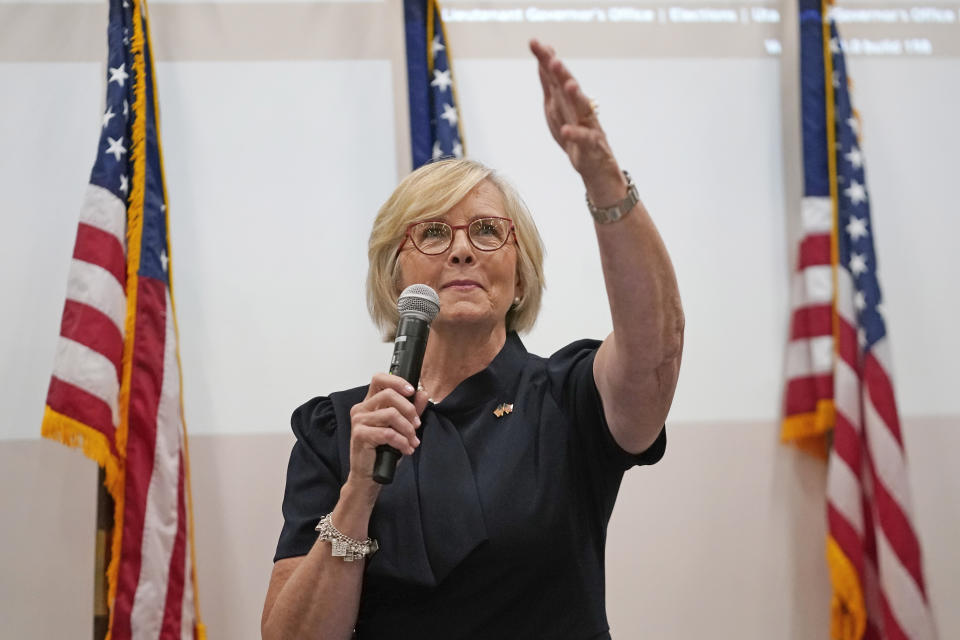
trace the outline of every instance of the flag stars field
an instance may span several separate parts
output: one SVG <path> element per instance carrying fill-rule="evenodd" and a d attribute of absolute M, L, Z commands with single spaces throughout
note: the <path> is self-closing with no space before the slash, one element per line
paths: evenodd
<path fill-rule="evenodd" d="M 852 253 L 849 267 L 854 276 L 859 276 L 867 271 L 867 262 L 865 254 Z"/>
<path fill-rule="evenodd" d="M 455 126 L 458 120 L 457 111 L 451 104 L 445 103 L 443 106 L 443 112 L 440 117 L 446 120 L 451 127 Z"/>
<path fill-rule="evenodd" d="M 130 77 L 125 70 L 125 62 L 116 68 L 109 68 L 110 76 L 109 82 L 117 82 L 123 88 L 125 80 Z"/>
<path fill-rule="evenodd" d="M 865 187 L 854 179 L 851 182 L 850 186 L 845 189 L 844 192 L 850 199 L 854 205 L 867 201 L 867 195 Z"/>
<path fill-rule="evenodd" d="M 462 121 L 457 108 L 455 82 L 449 45 L 445 39 L 442 17 L 436 3 L 430 2 L 422 5 L 402 3 L 410 11 L 406 13 L 406 33 L 408 45 L 407 71 L 411 84 L 410 92 L 411 144 L 414 169 L 428 162 L 448 157 L 464 157 L 466 151 L 461 132 Z M 415 55 L 408 55 L 414 51 L 423 52 Z"/>
<path fill-rule="evenodd" d="M 444 70 L 434 69 L 434 78 L 430 85 L 436 87 L 437 87 L 439 91 L 444 92 L 448 90 L 452 84 L 450 69 Z"/>
<path fill-rule="evenodd" d="M 865 294 L 861 291 L 856 291 L 854 298 L 854 306 L 857 311 L 863 311 L 867 306 Z"/>
<path fill-rule="evenodd" d="M 850 221 L 846 227 L 846 231 L 850 235 L 851 239 L 855 241 L 868 235 L 867 224 L 867 220 L 863 218 L 858 218 L 854 216 L 851 216 Z"/>
<path fill-rule="evenodd" d="M 849 152 L 844 156 L 851 164 L 854 167 L 858 169 L 863 166 L 863 158 L 862 154 L 860 150 L 857 146 L 853 146 Z"/>
<path fill-rule="evenodd" d="M 105 152 L 106 153 L 114 155 L 116 161 L 120 160 L 121 155 L 127 152 L 127 149 L 123 145 L 124 138 L 122 136 L 117 140 L 111 137 L 107 137 L 108 147 Z"/>
<path fill-rule="evenodd" d="M 859 137 L 860 133 L 860 125 L 859 121 L 856 117 L 852 116 L 846 120 L 848 126 L 852 129 L 855 134 Z"/>

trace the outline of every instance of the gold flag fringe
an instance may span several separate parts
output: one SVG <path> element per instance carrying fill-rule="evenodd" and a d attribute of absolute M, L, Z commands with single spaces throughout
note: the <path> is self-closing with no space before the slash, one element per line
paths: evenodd
<path fill-rule="evenodd" d="M 831 602 L 831 640 L 860 640 L 863 636 L 866 625 L 866 613 L 863 598 L 863 592 L 856 572 L 851 562 L 832 536 L 827 536 L 826 555 L 833 591 Z"/>
<path fill-rule="evenodd" d="M 827 460 L 829 437 L 835 423 L 835 411 L 833 399 L 822 399 L 817 402 L 815 411 L 787 416 L 782 422 L 781 431 L 781 441 L 792 444 L 803 451 L 823 460 Z"/>
<path fill-rule="evenodd" d="M 133 118 L 130 158 L 133 166 L 133 173 L 127 211 L 127 303 L 124 347 L 122 361 L 122 374 L 119 401 L 121 415 L 116 437 L 117 451 L 125 451 L 129 432 L 129 408 L 136 321 L 138 276 L 141 252 L 146 169 L 146 80 L 143 21 L 140 0 L 133 0 L 133 27 L 130 43 L 131 54 L 133 58 L 134 102 L 131 107 Z M 115 502 L 111 559 L 107 570 L 108 588 L 108 602 L 110 606 L 110 623 L 105 640 L 111 640 L 113 628 L 124 519 L 124 501 L 125 487 L 121 483 L 112 494 Z M 126 461 L 122 460 L 121 472 L 125 470 Z"/>
<path fill-rule="evenodd" d="M 196 565 L 196 549 L 194 531 L 194 518 L 190 460 L 185 413 L 183 405 L 183 388 L 182 367 L 179 346 L 179 329 L 177 320 L 173 281 L 173 253 L 170 238 L 170 217 L 168 206 L 165 229 L 168 263 L 167 274 L 175 341 L 175 348 L 179 385 L 179 403 L 181 422 L 183 426 L 183 457 L 187 522 L 187 534 L 189 542 L 190 576 L 192 586 L 196 640 L 206 640 L 206 629 L 201 617 Z M 160 131 L 158 96 L 156 85 L 156 75 L 152 73 L 151 78 L 153 93 L 153 105 L 157 135 L 157 150 L 160 166 L 161 184 L 163 191 L 163 203 L 168 202 L 163 159 L 162 137 Z M 154 60 L 149 25 L 149 6 L 144 2 L 146 45 L 152 62 Z"/>
<path fill-rule="evenodd" d="M 112 453 L 106 436 L 100 431 L 70 417 L 57 412 L 46 405 L 41 427 L 41 435 L 46 438 L 54 440 L 72 448 L 80 448 L 85 456 L 97 462 L 105 471 L 105 486 L 112 496 L 121 478 L 119 471 L 120 463 L 116 456 Z"/>

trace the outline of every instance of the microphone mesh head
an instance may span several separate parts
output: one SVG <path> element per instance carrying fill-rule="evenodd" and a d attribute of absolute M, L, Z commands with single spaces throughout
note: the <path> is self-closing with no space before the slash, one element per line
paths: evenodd
<path fill-rule="evenodd" d="M 430 286 L 422 284 L 413 284 L 404 289 L 398 300 L 398 310 L 401 317 L 408 315 L 418 315 L 422 317 L 430 324 L 439 312 L 440 308 L 438 295 Z"/>

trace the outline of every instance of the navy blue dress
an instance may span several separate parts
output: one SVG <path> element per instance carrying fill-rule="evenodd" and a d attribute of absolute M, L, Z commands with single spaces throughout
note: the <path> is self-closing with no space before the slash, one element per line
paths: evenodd
<path fill-rule="evenodd" d="M 393 484 L 383 487 L 371 517 L 368 534 L 379 541 L 380 551 L 367 561 L 356 630 L 359 640 L 386 638 L 457 639 L 531 638 L 584 640 L 609 637 L 604 594 L 604 550 L 606 530 L 624 471 L 632 466 L 657 463 L 666 449 L 665 429 L 648 450 L 635 456 L 618 447 L 607 427 L 592 370 L 599 341 L 577 340 L 547 359 L 527 353 L 517 334 L 510 333 L 502 350 L 486 369 L 468 378 L 440 403 L 429 405 L 422 416 L 421 443 L 413 456 L 402 459 Z M 350 407 L 366 398 L 366 386 L 310 400 L 295 411 L 291 423 L 297 439 L 290 457 L 283 507 L 284 523 L 274 560 L 307 554 L 316 540 L 315 523 L 334 508 L 349 469 Z M 512 412 L 494 413 L 503 404 L 513 404 Z"/>

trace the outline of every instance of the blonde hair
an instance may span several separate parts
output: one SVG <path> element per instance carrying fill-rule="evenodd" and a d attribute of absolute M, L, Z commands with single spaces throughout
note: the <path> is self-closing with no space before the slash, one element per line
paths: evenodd
<path fill-rule="evenodd" d="M 399 295 L 400 275 L 397 259 L 397 252 L 409 224 L 417 220 L 441 217 L 483 180 L 489 180 L 500 192 L 503 198 L 505 216 L 513 220 L 517 249 L 517 274 L 523 294 L 518 304 L 510 308 L 505 318 L 506 330 L 524 332 L 532 328 L 539 312 L 544 285 L 543 266 L 544 249 L 532 216 L 514 187 L 491 169 L 476 161 L 463 159 L 447 159 L 425 165 L 408 175 L 397 187 L 378 212 L 370 234 L 368 251 L 369 267 L 366 291 L 368 308 L 372 318 L 386 341 L 393 341 L 399 317 L 395 304 Z"/>

